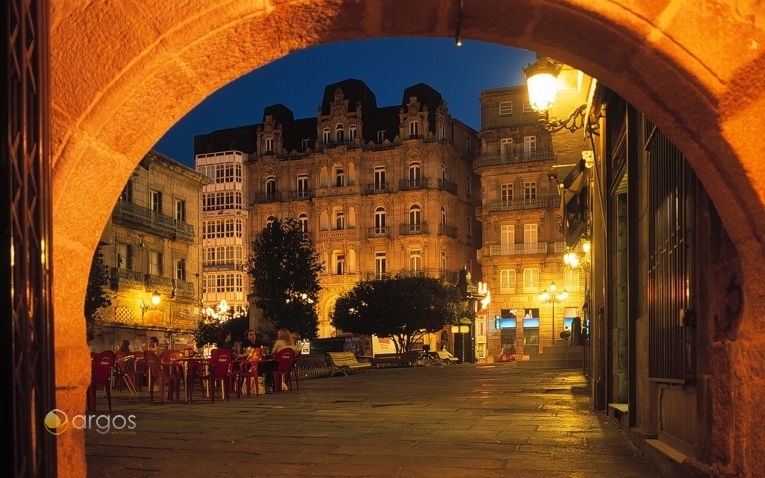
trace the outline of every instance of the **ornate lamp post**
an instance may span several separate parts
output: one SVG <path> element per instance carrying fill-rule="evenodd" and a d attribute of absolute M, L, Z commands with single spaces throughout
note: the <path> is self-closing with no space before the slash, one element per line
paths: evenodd
<path fill-rule="evenodd" d="M 550 303 L 552 306 L 552 317 L 551 321 L 552 327 L 552 333 L 553 345 L 555 342 L 555 304 L 566 300 L 568 296 L 568 292 L 564 289 L 561 293 L 556 294 L 557 286 L 553 281 L 549 287 L 550 292 L 548 293 L 547 289 L 543 290 L 543 292 L 539 294 L 539 299 L 541 303 Z"/>

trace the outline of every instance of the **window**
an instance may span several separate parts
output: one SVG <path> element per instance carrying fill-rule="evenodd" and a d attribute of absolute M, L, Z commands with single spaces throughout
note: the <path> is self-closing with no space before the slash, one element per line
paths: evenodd
<path fill-rule="evenodd" d="M 513 114 L 513 105 L 512 101 L 503 101 L 499 103 L 499 115 L 502 116 L 509 116 Z"/>
<path fill-rule="evenodd" d="M 243 229 L 243 220 L 241 219 L 236 219 L 235 222 L 235 237 L 240 238 L 242 237 Z"/>
<path fill-rule="evenodd" d="M 337 230 L 341 230 L 345 229 L 345 217 L 343 211 L 336 211 L 335 214 L 335 229 Z"/>
<path fill-rule="evenodd" d="M 414 162 L 409 164 L 409 188 L 416 188 L 420 187 L 421 176 L 420 163 L 418 162 Z"/>
<path fill-rule="evenodd" d="M 271 201 L 276 199 L 277 188 L 276 187 L 276 179 L 273 177 L 267 177 L 265 183 L 265 189 L 266 199 Z"/>
<path fill-rule="evenodd" d="M 341 168 L 337 168 L 335 171 L 335 187 L 343 187 L 345 184 L 345 179 L 344 170 Z"/>
<path fill-rule="evenodd" d="M 301 142 L 301 152 L 306 152 L 309 148 L 309 139 L 302 139 Z"/>
<path fill-rule="evenodd" d="M 441 269 L 442 271 L 446 271 L 447 263 L 447 258 L 446 253 L 445 251 L 441 251 L 441 255 L 440 259 Z"/>
<path fill-rule="evenodd" d="M 512 138 L 501 138 L 500 143 L 500 153 L 502 157 L 508 156 L 512 156 L 512 150 L 513 142 Z"/>
<path fill-rule="evenodd" d="M 386 234 L 387 230 L 386 229 L 386 211 L 384 207 L 379 207 L 375 210 L 374 217 L 374 221 L 375 225 L 374 234 L 379 235 Z"/>
<path fill-rule="evenodd" d="M 465 180 L 466 188 L 466 193 L 468 198 L 472 197 L 472 178 L 468 175 Z"/>
<path fill-rule="evenodd" d="M 538 247 L 538 224 L 524 224 L 524 249 L 527 251 L 536 251 Z"/>
<path fill-rule="evenodd" d="M 410 138 L 417 138 L 419 133 L 419 121 L 411 121 L 409 124 L 409 134 Z"/>
<path fill-rule="evenodd" d="M 224 236 L 227 237 L 234 237 L 234 219 L 226 219 L 224 223 Z"/>
<path fill-rule="evenodd" d="M 374 191 L 383 191 L 387 189 L 386 176 L 386 171 L 384 166 L 376 166 L 374 169 Z"/>
<path fill-rule="evenodd" d="M 127 244 L 119 243 L 117 247 L 117 267 L 123 269 L 129 270 L 133 270 L 133 245 Z"/>
<path fill-rule="evenodd" d="M 419 205 L 411 205 L 409 212 L 409 232 L 417 232 L 421 230 L 421 213 Z"/>
<path fill-rule="evenodd" d="M 441 140 L 445 140 L 446 138 L 446 128 L 445 126 L 441 126 L 440 129 L 440 138 Z"/>
<path fill-rule="evenodd" d="M 528 159 L 536 156 L 537 145 L 536 140 L 536 136 L 524 136 L 524 157 Z"/>
<path fill-rule="evenodd" d="M 356 137 L 356 134 L 357 130 L 355 125 L 351 125 L 350 127 L 349 125 L 348 137 L 348 141 L 351 142 L 355 141 Z"/>
<path fill-rule="evenodd" d="M 409 257 L 409 270 L 415 272 L 422 270 L 422 265 L 421 250 L 411 250 Z"/>
<path fill-rule="evenodd" d="M 309 233 L 308 232 L 308 217 L 306 213 L 301 213 L 298 217 L 298 221 L 300 225 L 301 231 L 305 234 Z"/>
<path fill-rule="evenodd" d="M 501 225 L 500 244 L 502 252 L 509 252 L 514 250 L 515 238 L 514 229 L 514 225 Z"/>
<path fill-rule="evenodd" d="M 445 207 L 442 206 L 441 209 L 441 223 L 442 225 L 446 225 L 447 224 L 447 220 Z"/>
<path fill-rule="evenodd" d="M 268 154 L 272 154 L 274 150 L 274 139 L 272 138 L 266 138 L 265 143 L 265 153 Z"/>
<path fill-rule="evenodd" d="M 501 206 L 506 207 L 511 205 L 513 198 L 513 184 L 501 184 L 500 191 L 500 198 Z"/>
<path fill-rule="evenodd" d="M 539 270 L 535 268 L 530 268 L 528 269 L 524 269 L 523 274 L 523 293 L 539 294 Z"/>
<path fill-rule="evenodd" d="M 376 278 L 384 278 L 386 273 L 386 252 L 375 252 L 375 272 Z"/>
<path fill-rule="evenodd" d="M 186 281 L 186 263 L 185 259 L 181 258 L 176 260 L 175 271 L 175 280 Z"/>
<path fill-rule="evenodd" d="M 467 152 L 471 152 L 472 150 L 472 144 L 470 139 L 468 139 L 467 138 L 465 147 Z"/>
<path fill-rule="evenodd" d="M 342 124 L 338 124 L 337 126 L 336 124 L 336 142 L 339 143 L 343 143 L 344 141 L 344 131 L 343 126 Z"/>
<path fill-rule="evenodd" d="M 532 113 L 534 112 L 530 102 L 528 99 L 524 99 L 523 102 L 523 113 Z"/>
<path fill-rule="evenodd" d="M 336 255 L 335 266 L 335 271 L 337 275 L 341 275 L 344 274 L 345 268 L 345 256 L 342 254 L 338 254 Z"/>
<path fill-rule="evenodd" d="M 578 292 L 580 288 L 579 272 L 567 268 L 564 271 L 564 286 L 566 291 L 573 292 Z"/>
<path fill-rule="evenodd" d="M 527 204 L 533 203 L 536 199 L 537 195 L 537 186 L 536 181 L 529 181 L 524 183 L 524 202 Z"/>
<path fill-rule="evenodd" d="M 500 271 L 500 294 L 512 294 L 516 293 L 516 271 L 513 269 L 504 269 Z"/>
<path fill-rule="evenodd" d="M 272 216 L 268 216 L 266 220 L 266 224 L 269 225 L 273 223 L 276 219 L 276 217 Z"/>
<path fill-rule="evenodd" d="M 382 144 L 384 142 L 385 136 L 386 131 L 384 130 L 379 130 L 381 131 L 377 131 L 377 136 L 376 134 L 378 144 Z"/>
<path fill-rule="evenodd" d="M 129 202 L 133 202 L 133 182 L 131 178 L 126 184 L 121 194 L 119 199 L 123 201 Z"/>
<path fill-rule="evenodd" d="M 297 178 L 297 198 L 302 199 L 308 198 L 309 194 L 308 181 L 308 174 L 300 174 Z"/>
<path fill-rule="evenodd" d="M 466 217 L 466 227 L 467 237 L 469 240 L 472 236 L 472 220 L 470 217 Z"/>
<path fill-rule="evenodd" d="M 151 211 L 158 213 L 162 213 L 162 194 L 160 191 L 152 190 L 150 191 L 151 207 Z"/>
<path fill-rule="evenodd" d="M 175 210 L 174 214 L 176 221 L 182 222 L 186 222 L 186 204 L 185 200 L 175 200 Z"/>
<path fill-rule="evenodd" d="M 330 129 L 328 128 L 324 128 L 323 131 L 323 143 L 326 144 L 330 143 Z"/>
<path fill-rule="evenodd" d="M 157 276 L 163 276 L 163 256 L 161 252 L 151 251 L 149 255 L 150 257 L 150 265 L 149 274 Z"/>

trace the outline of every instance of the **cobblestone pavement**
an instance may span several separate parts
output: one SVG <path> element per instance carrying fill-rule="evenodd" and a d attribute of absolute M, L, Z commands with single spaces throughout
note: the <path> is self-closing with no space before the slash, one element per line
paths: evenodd
<path fill-rule="evenodd" d="M 127 392 L 114 391 L 110 433 L 99 433 L 95 426 L 85 432 L 89 477 L 285 477 L 527 477 L 658 477 L 618 427 L 604 413 L 592 411 L 585 381 L 580 370 L 520 370 L 512 364 L 477 365 L 458 364 L 381 370 L 301 381 L 299 390 L 224 401 L 195 400 L 192 404 L 172 402 L 150 404 L 146 390 L 133 399 Z M 134 430 L 114 430 L 133 414 Z M 98 398 L 99 413 L 108 409 L 105 397 Z"/>

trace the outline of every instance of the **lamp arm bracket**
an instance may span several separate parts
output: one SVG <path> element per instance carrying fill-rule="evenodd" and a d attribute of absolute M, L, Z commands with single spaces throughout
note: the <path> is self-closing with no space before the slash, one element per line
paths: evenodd
<path fill-rule="evenodd" d="M 565 129 L 569 130 L 572 133 L 584 127 L 589 134 L 598 135 L 599 124 L 585 117 L 585 113 L 587 108 L 587 104 L 583 104 L 578 107 L 564 120 L 559 119 L 555 117 L 550 118 L 547 111 L 539 113 L 539 125 L 546 131 L 550 133 L 556 133 Z"/>

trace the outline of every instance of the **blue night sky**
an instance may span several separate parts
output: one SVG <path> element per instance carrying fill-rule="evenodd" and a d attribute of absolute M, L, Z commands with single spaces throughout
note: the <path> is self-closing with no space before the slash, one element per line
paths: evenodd
<path fill-rule="evenodd" d="M 401 104 L 404 89 L 421 82 L 431 86 L 441 93 L 448 106 L 451 116 L 479 131 L 480 127 L 480 106 L 478 98 L 483 89 L 523 84 L 525 80 L 521 68 L 535 60 L 534 52 L 464 39 L 462 47 L 457 47 L 452 39 L 395 38 L 366 40 L 328 44 L 294 52 L 279 60 L 251 72 L 213 93 L 187 114 L 159 140 L 153 149 L 192 168 L 194 136 L 232 127 L 260 123 L 265 106 L 282 103 L 293 111 L 295 118 L 315 117 L 325 86 L 349 78 L 359 79 L 365 82 L 375 94 L 379 107 Z"/>

